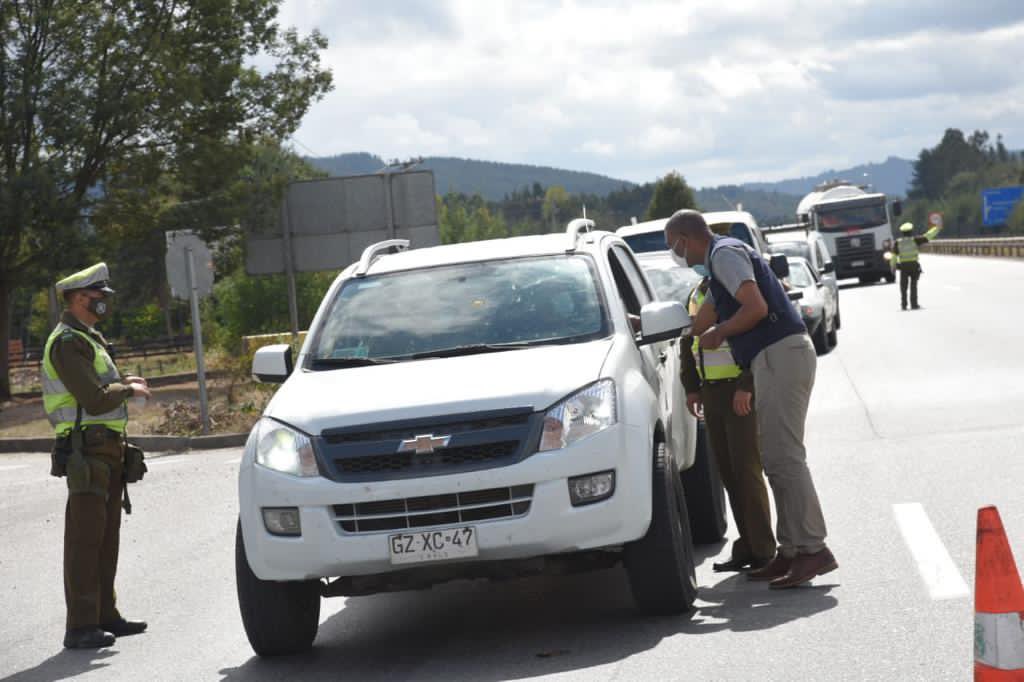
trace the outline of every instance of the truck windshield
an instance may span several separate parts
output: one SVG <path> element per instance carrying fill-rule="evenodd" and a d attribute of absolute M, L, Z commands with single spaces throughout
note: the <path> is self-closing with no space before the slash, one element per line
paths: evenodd
<path fill-rule="evenodd" d="M 819 229 L 823 232 L 839 232 L 851 229 L 859 229 L 872 227 L 887 224 L 886 208 L 884 202 L 853 206 L 847 206 L 835 209 L 817 208 L 816 212 L 818 217 Z"/>
<path fill-rule="evenodd" d="M 596 284 L 595 264 L 588 256 L 572 255 L 469 263 L 351 279 L 345 283 L 328 308 L 315 338 L 312 366 L 339 366 L 344 359 L 397 359 L 488 352 L 502 346 L 517 347 L 536 344 L 577 342 L 608 336 L 605 309 Z"/>

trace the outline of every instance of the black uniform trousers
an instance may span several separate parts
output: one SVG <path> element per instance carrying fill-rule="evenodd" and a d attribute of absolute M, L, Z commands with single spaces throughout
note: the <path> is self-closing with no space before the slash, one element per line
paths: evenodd
<path fill-rule="evenodd" d="M 67 629 L 95 626 L 120 620 L 114 587 L 118 560 L 123 488 L 123 439 L 116 433 L 103 428 L 89 428 L 85 435 L 85 458 L 90 468 L 93 492 L 69 493 L 65 516 L 64 555 L 64 581 L 67 610 Z"/>
<path fill-rule="evenodd" d="M 763 561 L 775 556 L 776 542 L 771 523 L 770 505 L 764 476 L 759 443 L 756 412 L 744 417 L 737 415 L 733 407 L 733 399 L 737 385 L 735 381 L 705 382 L 701 391 L 707 433 L 723 484 L 727 492 L 732 513 L 739 535 L 731 550 L 731 559 Z"/>
<path fill-rule="evenodd" d="M 918 295 L 918 281 L 921 275 L 922 270 L 919 262 L 899 263 L 900 278 L 901 307 L 906 309 L 908 302 L 908 288 L 909 286 L 910 302 L 911 307 L 916 308 L 919 306 Z"/>

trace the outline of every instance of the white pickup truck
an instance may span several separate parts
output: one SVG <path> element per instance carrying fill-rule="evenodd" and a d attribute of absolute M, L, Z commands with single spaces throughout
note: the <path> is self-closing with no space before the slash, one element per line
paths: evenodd
<path fill-rule="evenodd" d="M 694 465 L 696 426 L 686 409 L 678 374 L 678 337 L 691 323 L 681 302 L 660 302 L 622 238 L 594 230 L 592 221 L 575 220 L 560 234 L 415 249 L 399 239 L 368 247 L 360 262 L 344 270 L 327 292 L 294 365 L 289 346 L 270 346 L 256 352 L 252 373 L 263 381 L 283 382 L 247 441 L 239 475 L 240 516 L 236 544 L 237 590 L 244 626 L 254 651 L 263 656 L 307 650 L 316 636 L 321 597 L 423 588 L 460 578 L 501 578 L 602 568 L 623 562 L 637 606 L 645 613 L 672 614 L 688 610 L 697 595 L 689 514 L 723 513 L 689 508 L 680 473 Z"/>

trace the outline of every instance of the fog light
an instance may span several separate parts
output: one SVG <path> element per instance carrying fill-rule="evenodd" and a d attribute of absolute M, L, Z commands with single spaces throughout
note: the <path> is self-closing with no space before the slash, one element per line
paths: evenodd
<path fill-rule="evenodd" d="M 298 507 L 288 507 L 286 508 L 263 508 L 262 513 L 266 530 L 272 535 L 285 536 L 297 536 L 301 535 L 301 527 Z"/>
<path fill-rule="evenodd" d="M 615 488 L 615 471 L 607 471 L 599 473 L 570 478 L 568 484 L 570 499 L 573 506 L 580 506 L 595 503 L 611 497 Z"/>

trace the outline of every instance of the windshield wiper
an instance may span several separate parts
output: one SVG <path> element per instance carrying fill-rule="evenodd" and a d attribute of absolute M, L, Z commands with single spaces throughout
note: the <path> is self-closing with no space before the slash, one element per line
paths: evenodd
<path fill-rule="evenodd" d="M 350 357 L 344 358 L 317 358 L 313 359 L 313 364 L 314 368 L 320 367 L 329 368 L 344 368 L 369 366 L 394 363 L 399 361 L 394 359 L 386 358 Z"/>
<path fill-rule="evenodd" d="M 469 355 L 520 349 L 543 344 L 543 342 L 520 342 L 496 344 L 474 344 L 422 352 L 404 356 L 410 359 L 441 358 Z"/>

